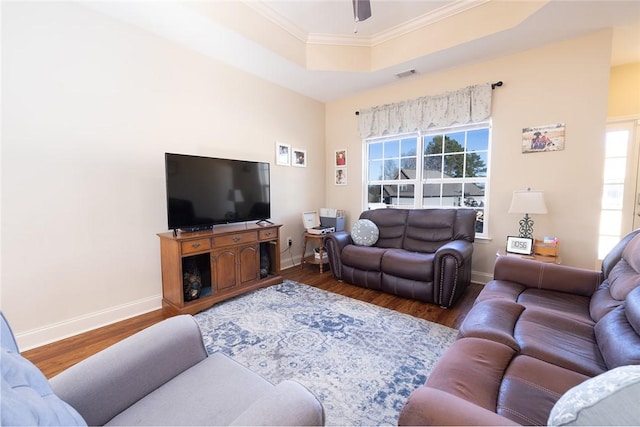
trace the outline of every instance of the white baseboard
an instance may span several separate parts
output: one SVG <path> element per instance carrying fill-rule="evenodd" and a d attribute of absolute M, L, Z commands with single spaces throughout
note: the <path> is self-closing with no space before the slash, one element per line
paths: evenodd
<path fill-rule="evenodd" d="M 476 283 L 478 283 L 484 285 L 490 281 L 493 280 L 493 275 L 489 273 L 474 271 L 472 271 L 471 276 L 471 282 Z"/>
<path fill-rule="evenodd" d="M 101 327 L 158 309 L 162 308 L 162 295 L 157 295 L 152 297 L 147 298 L 121 305 L 97 312 L 91 313 L 64 321 L 48 325 L 21 333 L 15 335 L 20 351 L 24 351 L 44 345 Z"/>

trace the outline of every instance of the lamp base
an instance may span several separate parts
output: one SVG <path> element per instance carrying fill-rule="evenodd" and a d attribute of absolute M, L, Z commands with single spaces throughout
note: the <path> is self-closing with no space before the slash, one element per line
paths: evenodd
<path fill-rule="evenodd" d="M 523 219 L 519 221 L 519 237 L 524 238 L 533 238 L 533 227 L 534 223 L 532 219 L 530 218 L 528 214 L 525 213 L 524 217 Z"/>

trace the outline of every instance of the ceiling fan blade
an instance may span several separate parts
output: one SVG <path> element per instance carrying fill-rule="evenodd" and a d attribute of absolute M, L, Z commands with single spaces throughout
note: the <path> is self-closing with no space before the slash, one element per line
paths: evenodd
<path fill-rule="evenodd" d="M 352 0 L 354 12 L 354 18 L 356 22 L 363 21 L 371 17 L 371 11 L 370 0 Z"/>

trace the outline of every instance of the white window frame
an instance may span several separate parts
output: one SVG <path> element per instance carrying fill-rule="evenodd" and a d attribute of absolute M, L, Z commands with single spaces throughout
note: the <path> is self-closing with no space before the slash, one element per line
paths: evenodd
<path fill-rule="evenodd" d="M 482 233 L 476 233 L 476 238 L 489 238 L 488 220 L 489 216 L 489 190 L 491 163 L 492 129 L 491 121 L 486 121 L 467 125 L 431 129 L 427 132 L 412 132 L 373 138 L 363 139 L 363 187 L 362 192 L 363 196 L 362 205 L 363 210 L 369 209 L 368 194 L 370 184 L 379 185 L 414 185 L 414 192 L 413 205 L 387 205 L 381 202 L 380 207 L 403 208 L 416 209 L 423 208 L 423 183 L 452 183 L 459 184 L 483 182 L 485 186 L 484 191 L 483 220 L 484 224 Z M 424 140 L 430 136 L 458 132 L 467 132 L 479 129 L 488 129 L 488 137 L 486 173 L 485 177 L 442 178 L 436 179 L 426 179 L 422 176 L 424 161 Z M 408 138 L 416 138 L 417 143 L 416 152 L 416 175 L 413 179 L 379 180 L 369 181 L 369 149 L 372 144 L 405 139 Z M 468 206 L 456 206 L 440 205 L 433 208 L 464 208 Z M 466 148 L 462 153 L 467 153 Z"/>

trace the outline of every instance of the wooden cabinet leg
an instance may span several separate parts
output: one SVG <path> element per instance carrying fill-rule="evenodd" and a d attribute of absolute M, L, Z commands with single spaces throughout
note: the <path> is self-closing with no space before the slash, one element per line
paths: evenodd
<path fill-rule="evenodd" d="M 307 245 L 307 238 L 308 237 L 304 236 L 303 243 L 301 261 L 301 269 L 303 269 L 305 260 L 305 257 Z"/>

